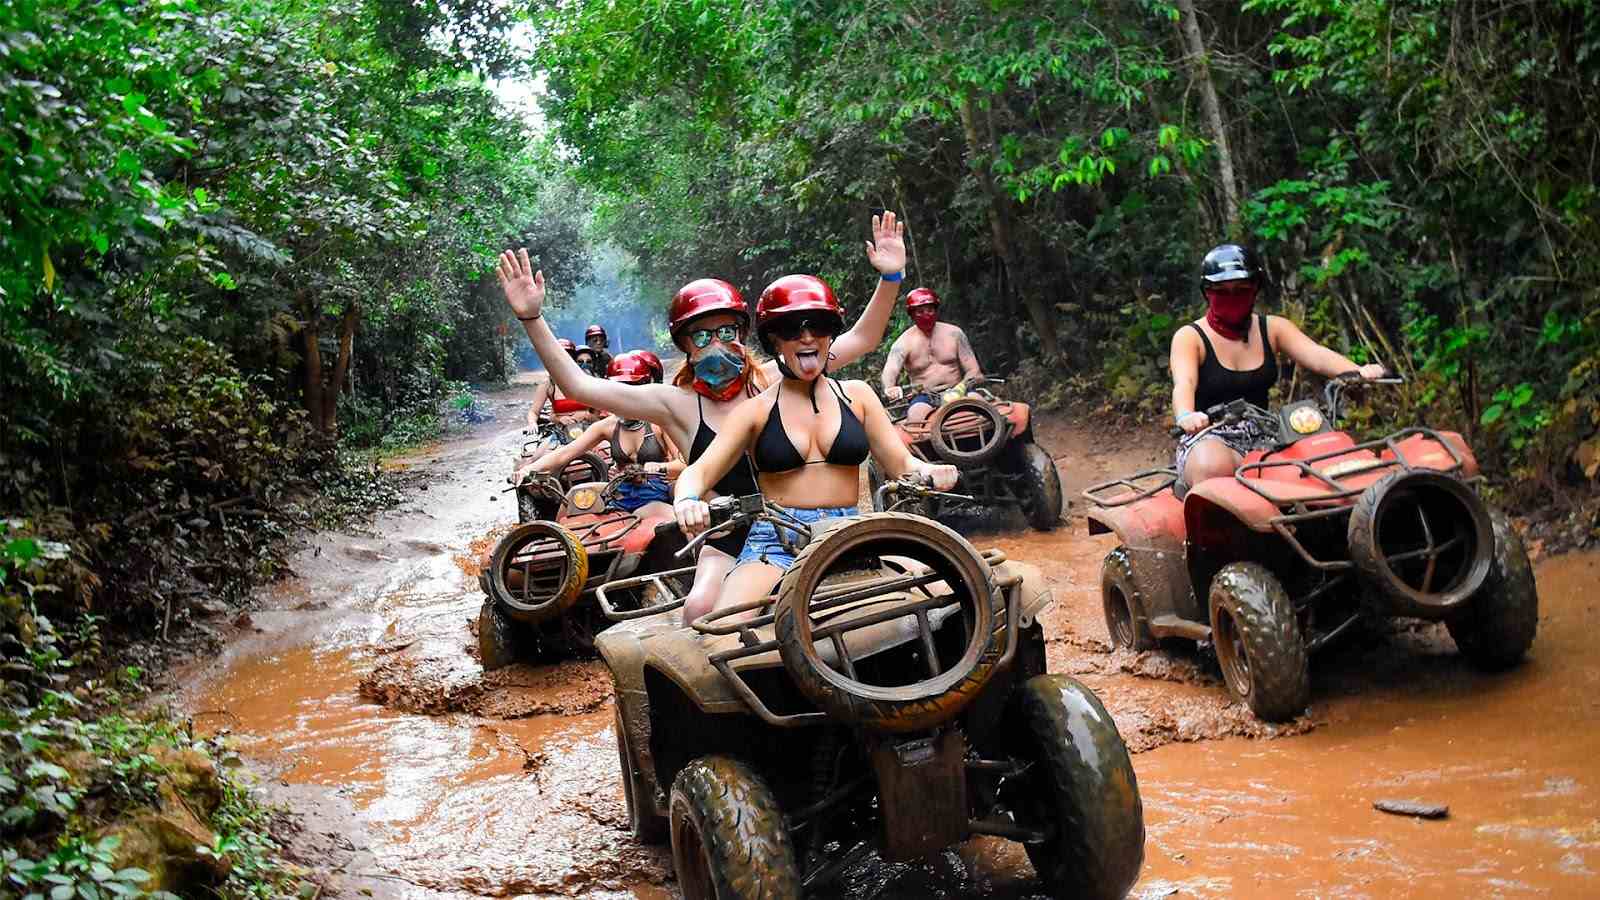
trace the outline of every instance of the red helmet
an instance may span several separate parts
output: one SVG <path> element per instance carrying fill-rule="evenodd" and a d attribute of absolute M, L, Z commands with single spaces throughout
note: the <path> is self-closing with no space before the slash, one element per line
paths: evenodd
<path fill-rule="evenodd" d="M 597 336 L 603 340 L 608 342 L 608 336 L 606 330 L 600 324 L 590 324 L 585 331 L 585 340 L 592 338 Z"/>
<path fill-rule="evenodd" d="M 650 367 L 654 375 L 654 379 L 657 383 L 664 381 L 664 366 L 658 355 L 651 351 L 647 350 L 637 350 L 631 352 L 635 355 L 644 360 L 646 364 Z"/>
<path fill-rule="evenodd" d="M 611 380 L 635 384 L 661 380 L 657 373 L 658 369 L 650 364 L 650 360 L 639 351 L 622 353 L 612 359 L 608 367 L 607 377 Z"/>
<path fill-rule="evenodd" d="M 740 320 L 741 329 L 749 327 L 749 309 L 739 291 L 727 281 L 711 278 L 702 278 L 690 282 L 679 289 L 672 299 L 669 310 L 669 332 L 676 338 L 692 320 L 713 313 L 731 314 Z"/>
<path fill-rule="evenodd" d="M 936 306 L 940 304 L 940 299 L 932 290 L 925 287 L 918 287 L 907 294 L 906 301 L 906 308 L 910 310 L 918 307 L 930 305 Z"/>
<path fill-rule="evenodd" d="M 777 318 L 794 314 L 811 312 L 828 315 L 837 320 L 838 330 L 842 330 L 843 310 L 826 282 L 814 275 L 786 275 L 773 282 L 763 291 L 757 306 L 757 330 L 768 353 L 775 352 L 765 337 L 766 328 Z"/>
<path fill-rule="evenodd" d="M 575 343 L 569 339 L 561 338 L 557 340 L 559 345 L 570 356 L 575 357 L 578 349 Z"/>

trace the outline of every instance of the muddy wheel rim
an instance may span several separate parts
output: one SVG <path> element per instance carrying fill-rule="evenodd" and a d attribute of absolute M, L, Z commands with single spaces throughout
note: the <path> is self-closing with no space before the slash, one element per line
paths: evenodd
<path fill-rule="evenodd" d="M 709 859 L 699 829 L 686 819 L 676 823 L 676 832 L 672 836 L 673 847 L 682 849 L 676 852 L 679 884 L 685 900 L 715 900 L 716 896 L 711 876 Z"/>
<path fill-rule="evenodd" d="M 1132 615 L 1127 598 L 1121 590 L 1112 589 L 1113 601 L 1111 605 L 1110 630 L 1113 642 L 1117 647 L 1132 648 L 1134 641 Z"/>
<path fill-rule="evenodd" d="M 1249 663 L 1241 634 L 1231 614 L 1224 608 L 1218 608 L 1214 644 L 1222 672 L 1227 683 L 1241 699 L 1248 697 L 1251 690 L 1251 676 Z"/>

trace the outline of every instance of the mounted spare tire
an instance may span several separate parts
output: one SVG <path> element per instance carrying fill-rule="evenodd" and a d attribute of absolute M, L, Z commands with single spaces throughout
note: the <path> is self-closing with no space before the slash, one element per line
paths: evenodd
<path fill-rule="evenodd" d="M 1350 514 L 1347 536 L 1351 558 L 1362 579 L 1389 601 L 1388 613 L 1436 620 L 1461 607 L 1484 584 L 1493 563 L 1496 543 L 1487 506 L 1471 487 L 1456 477 L 1438 471 L 1397 471 L 1377 481 L 1358 498 Z"/>
<path fill-rule="evenodd" d="M 976 466 L 994 459 L 1005 446 L 1010 434 L 1010 423 L 993 404 L 975 398 L 963 398 L 946 403 L 933 413 L 928 425 L 928 435 L 935 454 L 944 462 L 963 467 Z"/>
<path fill-rule="evenodd" d="M 798 687 L 819 708 L 841 722 L 883 732 L 905 732 L 931 728 L 955 718 L 982 689 L 1001 658 L 1001 642 L 994 629 L 998 595 L 992 571 L 972 545 L 950 528 L 928 519 L 896 513 L 876 513 L 843 520 L 813 536 L 777 587 L 775 630 L 781 657 Z M 864 603 L 865 618 L 904 608 L 905 613 L 890 618 L 917 617 L 923 658 L 914 682 L 898 676 L 891 685 L 872 684 L 857 677 L 852 662 L 836 667 L 823 659 L 817 648 L 817 630 L 830 627 L 830 610 L 824 610 L 821 624 L 813 619 L 812 600 L 830 574 L 852 567 L 862 557 L 907 556 L 931 568 L 949 590 L 949 602 L 913 609 L 929 599 L 921 590 L 907 591 L 903 600 Z M 937 653 L 927 654 L 938 638 L 929 622 L 937 609 L 958 602 L 960 615 L 947 615 L 943 627 L 964 627 L 963 649 L 953 664 L 945 668 Z M 836 651 L 840 643 L 825 633 L 823 637 Z M 842 634 L 869 626 L 857 623 Z"/>
<path fill-rule="evenodd" d="M 500 541 L 492 555 L 488 573 L 489 595 L 504 614 L 522 623 L 534 625 L 553 620 L 571 608 L 581 595 L 588 576 L 587 553 L 581 542 L 571 531 L 553 522 L 537 521 L 518 526 Z"/>

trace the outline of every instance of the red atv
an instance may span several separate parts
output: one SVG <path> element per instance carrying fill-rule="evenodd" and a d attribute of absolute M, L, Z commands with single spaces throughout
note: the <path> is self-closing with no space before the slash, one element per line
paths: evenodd
<path fill-rule="evenodd" d="M 1051 455 L 1033 440 L 1029 405 L 997 398 L 987 386 L 1005 384 L 1001 379 L 973 379 L 938 393 L 940 404 L 924 421 L 912 422 L 903 417 L 910 401 L 887 404 L 901 439 L 917 459 L 954 465 L 961 473 L 953 494 L 931 499 L 902 500 L 895 509 L 937 519 L 948 512 L 981 511 L 997 506 L 1019 507 L 1034 529 L 1051 530 L 1058 524 L 1064 507 L 1059 477 Z M 869 484 L 875 500 L 885 479 L 875 460 L 868 465 Z"/>
<path fill-rule="evenodd" d="M 540 518 L 520 525 L 499 541 L 478 577 L 485 597 L 478 621 L 478 639 L 481 661 L 485 669 L 500 668 L 522 655 L 548 659 L 593 653 L 595 634 L 608 624 L 594 601 L 594 589 L 605 582 L 650 573 L 674 581 L 681 592 L 687 591 L 694 570 L 674 557 L 686 543 L 670 513 L 647 517 L 610 507 L 610 500 L 623 482 L 645 478 L 640 468 L 631 465 L 607 482 L 592 481 L 564 488 L 557 477 L 540 473 L 530 475 L 524 492 L 533 497 Z"/>
<path fill-rule="evenodd" d="M 1345 633 L 1363 617 L 1408 617 L 1444 622 L 1463 655 L 1481 669 L 1498 670 L 1520 662 L 1534 638 L 1538 614 L 1535 582 L 1524 546 L 1502 512 L 1489 507 L 1474 489 L 1480 478 L 1477 461 L 1459 434 L 1415 426 L 1363 444 L 1337 428 L 1341 392 L 1360 378 L 1352 373 L 1329 380 L 1322 405 L 1311 399 L 1285 405 L 1274 414 L 1240 400 L 1206 411 L 1213 428 L 1249 420 L 1278 437 L 1274 448 L 1250 452 L 1233 475 L 1199 482 L 1180 500 L 1174 495 L 1175 469 L 1150 470 L 1085 489 L 1090 534 L 1114 532 L 1121 541 L 1102 565 L 1102 596 L 1108 631 L 1116 647 L 1151 650 L 1161 638 L 1183 638 L 1213 645 L 1229 691 L 1264 720 L 1287 720 L 1305 708 L 1309 694 L 1309 654 Z"/>

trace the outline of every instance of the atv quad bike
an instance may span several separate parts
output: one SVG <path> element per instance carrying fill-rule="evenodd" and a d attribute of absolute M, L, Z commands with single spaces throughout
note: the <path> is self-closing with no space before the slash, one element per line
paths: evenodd
<path fill-rule="evenodd" d="M 1021 842 L 1042 879 L 1057 896 L 1122 897 L 1142 866 L 1144 833 L 1141 799 L 1127 749 L 1112 720 L 1090 689 L 1064 675 L 1045 675 L 1044 642 L 1036 617 L 1051 601 L 1040 573 L 993 550 L 980 553 L 954 531 L 923 517 L 879 512 L 827 522 L 810 531 L 756 496 L 713 500 L 713 528 L 686 549 L 722 529 L 764 517 L 801 535 L 804 547 L 771 596 L 715 611 L 684 627 L 673 602 L 638 613 L 615 598 L 645 588 L 673 590 L 654 575 L 605 584 L 597 594 L 608 614 L 622 621 L 595 642 L 616 682 L 616 730 L 630 827 L 642 841 L 670 840 L 679 886 L 688 900 L 800 897 L 828 882 L 872 849 L 891 860 L 916 859 L 983 833 Z M 936 491 L 893 481 L 879 489 L 937 499 Z"/>
<path fill-rule="evenodd" d="M 1488 506 L 1474 488 L 1480 477 L 1477 462 L 1459 434 L 1416 426 L 1361 444 L 1337 427 L 1341 392 L 1360 378 L 1352 373 L 1329 380 L 1322 405 L 1311 399 L 1285 405 L 1273 414 L 1240 400 L 1205 411 L 1215 427 L 1250 420 L 1278 437 L 1274 448 L 1251 452 L 1233 474 L 1195 484 L 1181 501 L 1173 491 L 1176 469 L 1150 470 L 1087 488 L 1089 533 L 1115 533 L 1121 542 L 1103 562 L 1102 595 L 1108 631 L 1116 646 L 1145 651 L 1165 637 L 1211 643 L 1229 691 L 1263 720 L 1287 720 L 1303 710 L 1309 697 L 1309 655 L 1349 631 L 1362 618 L 1402 616 L 1444 622 L 1463 655 L 1480 669 L 1499 670 L 1521 661 L 1535 636 L 1538 612 L 1534 578 L 1523 544 L 1502 512 Z"/>
<path fill-rule="evenodd" d="M 901 509 L 936 519 L 946 512 L 979 511 L 999 506 L 1018 507 L 1034 529 L 1052 530 L 1060 519 L 1064 506 L 1059 477 L 1051 455 L 1033 440 L 1029 405 L 997 398 L 987 387 L 1005 383 L 998 379 L 972 379 L 936 393 L 942 402 L 926 419 L 915 423 L 905 419 L 909 399 L 886 404 L 901 438 L 914 455 L 924 461 L 954 465 L 961 474 L 954 494 L 941 497 L 900 497 Z M 875 498 L 884 478 L 875 461 L 868 463 L 869 484 Z"/>
<path fill-rule="evenodd" d="M 664 583 L 692 582 L 692 567 L 683 568 L 674 555 L 686 543 L 670 515 L 644 516 L 609 507 L 609 501 L 623 482 L 644 477 L 639 467 L 629 467 L 607 482 L 592 481 L 561 490 L 557 478 L 546 474 L 532 476 L 535 483 L 528 491 L 537 498 L 539 519 L 521 524 L 498 542 L 478 578 L 485 597 L 478 620 L 478 641 L 481 662 L 486 670 L 508 665 L 520 655 L 548 658 L 593 653 L 594 635 L 607 624 L 593 601 L 594 589 L 605 582 L 641 573 L 663 573 Z"/>

